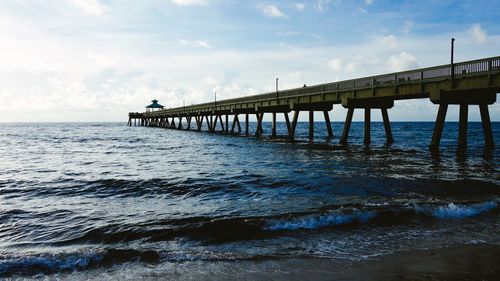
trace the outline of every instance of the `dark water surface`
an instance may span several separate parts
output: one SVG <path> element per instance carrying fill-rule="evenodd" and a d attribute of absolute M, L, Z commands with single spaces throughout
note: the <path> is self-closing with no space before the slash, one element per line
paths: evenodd
<path fill-rule="evenodd" d="M 433 123 L 393 123 L 394 145 L 384 146 L 384 131 L 381 123 L 373 123 L 372 144 L 369 148 L 362 146 L 362 123 L 352 124 L 350 144 L 346 149 L 337 146 L 342 123 L 333 123 L 335 138 L 327 141 L 324 124 L 317 122 L 316 145 L 306 144 L 307 123 L 299 123 L 297 130 L 300 141 L 294 145 L 283 140 L 247 138 L 227 135 L 127 126 L 116 123 L 88 124 L 67 123 L 51 124 L 0 124 L 0 277 L 52 277 L 65 274 L 76 279 L 90 277 L 81 273 L 99 272 L 111 268 L 128 277 L 154 271 L 171 270 L 187 261 L 195 261 L 200 264 L 221 261 L 235 263 L 251 260 L 297 258 L 325 258 L 348 264 L 382 255 L 409 250 L 432 249 L 470 244 L 500 244 L 500 180 L 498 169 L 500 150 L 484 153 L 481 123 L 469 123 L 469 149 L 466 158 L 455 155 L 457 123 L 446 123 L 441 153 L 432 157 L 428 150 L 433 128 Z M 500 142 L 500 123 L 493 123 L 494 137 Z M 285 124 L 279 124 L 278 134 L 285 135 Z M 264 132 L 270 132 L 270 123 L 265 123 Z"/>

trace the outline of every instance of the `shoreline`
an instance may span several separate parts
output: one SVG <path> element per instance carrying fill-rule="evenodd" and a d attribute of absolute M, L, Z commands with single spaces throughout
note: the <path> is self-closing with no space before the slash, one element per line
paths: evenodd
<path fill-rule="evenodd" d="M 162 262 L 158 264 L 147 264 L 139 263 L 119 265 L 110 268 L 43 276 L 47 279 L 78 280 L 122 280 L 131 278 L 135 280 L 250 280 L 361 280 L 377 281 L 382 280 L 500 280 L 500 245 L 481 244 L 479 245 L 467 245 L 441 249 L 405 251 L 358 262 L 341 261 L 333 259 L 307 258 L 293 258 L 266 260 L 240 261 L 199 261 L 177 262 Z"/>

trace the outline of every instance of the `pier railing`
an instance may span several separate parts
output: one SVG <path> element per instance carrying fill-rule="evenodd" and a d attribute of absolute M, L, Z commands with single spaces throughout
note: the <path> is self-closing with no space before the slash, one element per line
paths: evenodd
<path fill-rule="evenodd" d="M 181 113 L 197 111 L 205 111 L 215 107 L 240 104 L 242 103 L 259 102 L 281 98 L 290 98 L 315 94 L 349 92 L 349 91 L 402 85 L 416 83 L 432 82 L 451 79 L 457 79 L 466 76 L 472 76 L 479 73 L 496 72 L 500 72 L 500 57 L 493 57 L 488 58 L 457 63 L 453 65 L 454 72 L 452 77 L 452 65 L 450 64 L 380 75 L 329 83 L 278 91 L 255 95 L 198 104 L 189 106 L 160 110 L 150 114 L 154 115 L 164 113 Z"/>

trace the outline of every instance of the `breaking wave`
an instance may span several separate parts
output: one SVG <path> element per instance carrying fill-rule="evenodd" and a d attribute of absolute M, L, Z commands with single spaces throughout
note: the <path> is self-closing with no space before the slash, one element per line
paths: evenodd
<path fill-rule="evenodd" d="M 347 224 L 357 222 L 362 223 L 366 222 L 378 214 L 374 211 L 362 211 L 356 210 L 351 213 L 344 214 L 336 212 L 332 213 L 325 214 L 317 216 L 310 216 L 298 218 L 287 220 L 278 220 L 269 222 L 265 227 L 266 230 L 278 231 L 281 230 L 313 229 L 330 226 Z"/>
<path fill-rule="evenodd" d="M 486 202 L 467 205 L 463 204 L 456 204 L 452 202 L 446 205 L 437 207 L 421 206 L 415 206 L 415 212 L 426 215 L 430 215 L 437 218 L 444 219 L 457 219 L 471 217 L 490 211 L 498 207 L 498 201 L 488 201 Z"/>

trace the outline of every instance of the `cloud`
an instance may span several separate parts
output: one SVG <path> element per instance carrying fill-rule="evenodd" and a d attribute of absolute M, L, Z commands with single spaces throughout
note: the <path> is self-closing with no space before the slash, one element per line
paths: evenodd
<path fill-rule="evenodd" d="M 198 47 L 208 49 L 213 47 L 207 42 L 202 40 L 196 40 L 192 41 L 183 39 L 178 39 L 178 41 L 181 45 L 189 47 Z"/>
<path fill-rule="evenodd" d="M 299 3 L 294 3 L 293 5 L 297 10 L 302 11 L 305 9 L 305 4 L 303 3 L 297 2 Z"/>
<path fill-rule="evenodd" d="M 406 20 L 403 26 L 403 30 L 404 34 L 409 34 L 414 25 L 414 22 L 410 20 Z"/>
<path fill-rule="evenodd" d="M 469 29 L 469 34 L 472 39 L 477 43 L 485 43 L 487 40 L 487 36 L 486 31 L 483 30 L 479 24 L 473 24 Z"/>
<path fill-rule="evenodd" d="M 407 70 L 415 68 L 419 67 L 418 66 L 415 56 L 409 53 L 405 52 L 401 52 L 401 53 L 391 56 L 387 62 L 389 70 L 394 71 L 400 71 Z"/>
<path fill-rule="evenodd" d="M 76 7 L 90 14 L 95 15 L 99 15 L 103 14 L 106 10 L 106 6 L 105 6 L 98 2 L 98 0 L 71 0 L 70 4 L 72 4 Z"/>
<path fill-rule="evenodd" d="M 341 0 L 317 0 L 315 7 L 319 12 L 323 12 L 327 11 L 332 4 L 335 5 L 339 5 L 341 4 Z"/>
<path fill-rule="evenodd" d="M 364 1 L 366 5 L 372 5 L 373 4 L 373 0 L 366 0 Z"/>
<path fill-rule="evenodd" d="M 249 34 L 235 45 L 228 39 L 236 34 L 227 29 L 216 29 L 216 34 L 194 29 L 195 25 L 177 29 L 171 28 L 160 34 L 155 23 L 157 19 L 145 18 L 144 27 L 132 30 L 122 14 L 114 11 L 122 5 L 113 6 L 113 1 L 97 0 L 106 4 L 105 11 L 106 21 L 91 21 L 81 25 L 79 20 L 88 17 L 88 12 L 75 8 L 76 13 L 67 13 L 67 7 L 73 8 L 69 1 L 66 7 L 52 7 L 48 4 L 37 5 L 47 13 L 30 14 L 34 7 L 11 7 L 0 0 L 0 44 L 3 48 L 0 54 L 0 121 L 123 121 L 128 111 L 142 111 L 151 98 L 157 98 L 168 107 L 182 106 L 183 99 L 189 104 L 213 101 L 213 88 L 219 99 L 263 93 L 274 89 L 275 77 L 280 76 L 280 89 L 331 82 L 387 73 L 421 66 L 425 67 L 449 63 L 449 33 L 414 34 L 400 37 L 387 32 L 360 37 L 356 40 L 319 40 L 311 41 L 306 29 L 300 29 L 291 21 L 292 26 L 278 30 L 271 28 L 273 32 L 295 30 L 284 34 L 283 42 L 292 47 L 277 48 L 277 38 L 256 38 Z M 481 27 L 473 29 L 474 22 L 468 22 L 462 30 L 452 30 L 460 45 L 460 61 L 495 56 L 500 42 L 500 36 L 491 31 L 487 34 Z M 417 120 L 433 120 L 436 116 L 424 106 L 434 106 L 427 100 L 420 101 L 401 101 L 392 111 L 395 120 L 412 120 L 414 114 L 420 114 Z M 316 31 L 324 38 L 332 37 L 332 31 L 319 28 L 326 22 L 320 22 Z M 289 3 L 305 2 L 305 10 L 315 10 L 316 1 L 293 0 Z M 500 120 L 500 103 L 491 108 L 491 119 Z M 472 36 L 479 30 L 482 35 L 488 44 L 476 44 Z M 258 27 L 269 24 L 265 17 L 261 17 Z M 405 16 L 398 27 L 401 34 L 404 21 L 413 17 Z M 291 5 L 278 7 L 299 12 Z M 200 24 L 206 25 L 207 20 L 199 17 Z M 216 47 L 211 40 L 225 43 Z M 182 21 L 172 15 L 168 20 Z M 343 111 L 334 118 L 344 118 Z M 406 113 L 410 104 L 416 106 Z M 337 3 L 332 0 L 330 10 Z M 136 9 L 129 6 L 131 14 Z M 235 29 L 239 36 L 242 29 Z"/>
<path fill-rule="evenodd" d="M 267 4 L 269 5 L 260 5 L 260 7 L 259 7 L 261 11 L 266 17 L 273 18 L 287 18 L 287 15 L 282 12 L 276 5 L 271 5 Z"/>
<path fill-rule="evenodd" d="M 206 0 L 172 0 L 173 3 L 180 6 L 184 6 L 199 5 L 203 6 L 208 4 L 208 1 Z"/>
<path fill-rule="evenodd" d="M 339 58 L 335 58 L 331 60 L 328 63 L 329 68 L 334 71 L 341 71 L 343 68 L 343 61 Z"/>
<path fill-rule="evenodd" d="M 376 39 L 376 43 L 377 43 L 383 46 L 388 47 L 393 49 L 398 47 L 398 41 L 394 35 L 390 34 L 390 35 L 381 36 Z"/>
<path fill-rule="evenodd" d="M 358 71 L 363 68 L 368 68 L 368 66 L 372 66 L 380 64 L 380 59 L 376 56 L 367 52 L 366 54 L 358 54 L 353 56 L 346 62 L 339 58 L 334 58 L 328 62 L 328 67 L 332 70 L 336 72 L 340 72 L 344 74 L 347 73 L 354 73 Z"/>

